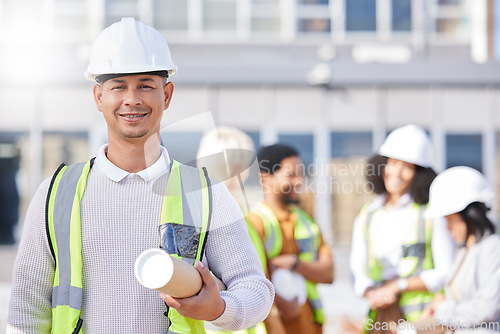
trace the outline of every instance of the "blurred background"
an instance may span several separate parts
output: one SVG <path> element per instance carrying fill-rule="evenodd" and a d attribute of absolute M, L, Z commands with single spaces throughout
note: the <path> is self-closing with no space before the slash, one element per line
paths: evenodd
<path fill-rule="evenodd" d="M 434 143 L 437 171 L 456 165 L 467 165 L 482 171 L 497 188 L 499 171 L 498 148 L 500 121 L 500 28 L 497 18 L 500 14 L 500 0 L 0 0 L 0 98 L 2 102 L 0 128 L 0 241 L 0 262 L 6 270 L 0 275 L 0 331 L 8 305 L 11 269 L 27 206 L 39 183 L 51 175 L 61 162 L 70 163 L 91 158 L 106 140 L 106 125 L 93 103 L 92 84 L 84 79 L 91 43 L 101 30 L 125 16 L 130 16 L 156 27 L 167 39 L 178 73 L 172 78 L 175 88 L 173 101 L 165 116 L 165 130 L 161 137 L 173 157 L 183 162 L 193 161 L 202 134 L 196 126 L 184 121 L 179 127 L 169 125 L 210 111 L 214 125 L 236 126 L 248 133 L 258 147 L 278 142 L 291 144 L 299 150 L 308 169 L 308 179 L 303 198 L 304 207 L 314 215 L 336 255 L 337 282 L 323 289 L 327 296 L 326 311 L 330 318 L 344 314 L 355 317 L 364 312 L 364 304 L 352 295 L 347 261 L 354 217 L 371 195 L 363 177 L 364 162 L 380 145 L 392 129 L 410 123 L 421 125 L 428 130 Z M 493 213 L 495 217 L 499 206 L 494 202 Z"/>

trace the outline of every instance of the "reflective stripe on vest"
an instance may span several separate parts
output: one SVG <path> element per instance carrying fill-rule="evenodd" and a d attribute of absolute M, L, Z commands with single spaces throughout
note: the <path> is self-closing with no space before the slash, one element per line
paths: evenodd
<path fill-rule="evenodd" d="M 294 233 L 294 237 L 297 242 L 299 249 L 299 259 L 304 262 L 311 262 L 316 260 L 318 256 L 318 252 L 321 242 L 320 229 L 311 217 L 304 211 L 295 206 L 290 206 L 291 212 L 295 214 L 297 218 Z M 280 225 L 278 219 L 270 207 L 263 203 L 258 203 L 252 212 L 258 216 L 263 221 L 265 236 L 265 244 L 268 256 L 271 259 L 278 256 L 281 252 L 283 244 L 283 237 Z M 317 323 L 324 324 L 324 314 L 319 293 L 316 284 L 306 279 L 307 298 L 313 309 L 313 320 Z"/>
<path fill-rule="evenodd" d="M 67 166 L 62 165 L 53 176 L 48 192 L 46 210 L 46 217 L 48 240 L 56 265 L 52 296 L 52 333 L 79 333 L 83 324 L 80 317 L 83 291 L 82 280 L 82 249 L 80 204 L 85 188 L 88 175 L 94 160 L 88 162 Z M 162 209 L 160 226 L 167 226 L 177 230 L 196 231 L 195 237 L 190 239 L 187 245 L 191 245 L 187 254 L 181 252 L 171 253 L 176 257 L 194 265 L 196 261 L 201 261 L 211 216 L 211 200 L 210 182 L 205 170 L 201 170 L 182 165 L 173 160 L 165 192 Z M 203 321 L 195 320 L 182 317 L 175 309 L 169 309 L 169 318 L 171 322 L 168 333 L 204 333 Z M 179 247 L 166 247 L 181 250 Z"/>
<path fill-rule="evenodd" d="M 46 223 L 50 247 L 56 264 L 52 295 L 52 333 L 79 333 L 82 325 L 82 319 L 80 318 L 83 292 L 82 277 L 82 253 L 81 232 L 80 203 L 84 192 L 89 171 L 93 164 L 94 158 L 86 163 L 81 163 L 69 166 L 61 165 L 54 175 L 48 192 L 46 208 Z"/>
<path fill-rule="evenodd" d="M 424 218 L 425 206 L 414 203 L 412 207 L 417 213 L 418 217 L 417 221 L 414 241 L 410 243 L 403 245 L 403 258 L 399 267 L 399 277 L 412 277 L 417 276 L 424 270 L 435 268 L 434 267 L 432 256 L 432 220 Z M 368 256 L 368 276 L 373 280 L 377 282 L 383 282 L 382 276 L 383 268 L 381 263 L 375 256 L 372 243 L 370 231 L 373 216 L 377 210 L 368 211 L 368 204 L 361 209 L 360 218 L 364 219 L 363 230 L 367 246 Z M 421 291 L 410 291 L 402 293 L 400 301 L 401 308 L 408 321 L 415 321 L 428 303 L 432 300 L 434 294 L 429 292 Z"/>

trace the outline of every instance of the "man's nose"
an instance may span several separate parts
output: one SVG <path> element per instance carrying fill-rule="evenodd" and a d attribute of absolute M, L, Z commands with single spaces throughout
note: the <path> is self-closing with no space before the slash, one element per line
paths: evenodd
<path fill-rule="evenodd" d="M 126 93 L 126 95 L 124 99 L 124 104 L 126 105 L 133 106 L 140 105 L 142 102 L 140 95 L 138 91 L 134 89 L 128 89 Z"/>

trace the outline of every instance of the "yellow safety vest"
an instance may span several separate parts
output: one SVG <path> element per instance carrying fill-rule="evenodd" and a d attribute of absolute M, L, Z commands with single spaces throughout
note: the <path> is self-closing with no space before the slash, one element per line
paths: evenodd
<path fill-rule="evenodd" d="M 312 262 L 317 260 L 319 247 L 321 246 L 321 236 L 320 229 L 312 218 L 304 211 L 295 206 L 290 206 L 291 211 L 298 217 L 295 225 L 294 236 L 299 248 L 299 259 L 304 262 Z M 270 207 L 263 203 L 260 203 L 251 211 L 255 214 L 262 220 L 264 227 L 265 238 L 264 242 L 267 254 L 270 259 L 277 257 L 281 252 L 283 244 L 283 237 L 280 225 L 278 219 Z M 317 289 L 316 283 L 306 280 L 307 297 L 313 309 L 313 321 L 320 324 L 324 324 L 324 314 L 319 293 Z"/>
<path fill-rule="evenodd" d="M 423 270 L 432 269 L 434 266 L 432 255 L 432 220 L 424 218 L 423 214 L 425 210 L 425 206 L 414 203 L 411 208 L 416 211 L 418 215 L 418 219 L 415 228 L 415 236 L 413 241 L 403 245 L 403 259 L 398 268 L 400 278 L 418 276 Z M 374 255 L 371 237 L 369 232 L 373 215 L 377 210 L 368 210 L 369 205 L 367 203 L 360 211 L 360 218 L 363 223 L 363 232 L 366 240 L 368 255 L 368 277 L 377 282 L 382 282 L 383 265 Z M 425 307 L 432 301 L 434 293 L 423 291 L 409 291 L 401 293 L 400 306 L 407 320 L 412 321 L 416 321 Z M 375 313 L 371 311 L 371 319 Z"/>
<path fill-rule="evenodd" d="M 80 203 L 85 190 L 87 178 L 94 161 L 94 160 L 69 166 L 61 165 L 52 178 L 47 197 L 46 214 L 46 221 L 48 240 L 56 264 L 52 296 L 52 333 L 56 334 L 79 333 L 82 328 L 81 309 L 83 292 L 82 277 L 82 257 L 81 214 Z M 202 258 L 211 214 L 211 200 L 210 182 L 205 170 L 201 170 L 180 164 L 174 160 L 171 165 L 171 169 L 167 184 L 162 208 L 160 225 L 161 247 L 174 256 L 193 265 Z M 167 334 L 205 333 L 203 322 L 183 317 L 174 308 L 169 308 L 168 313 L 170 324 Z M 182 240 L 183 233 L 191 238 L 185 247 L 172 246 L 172 235 L 181 236 L 177 241 Z"/>

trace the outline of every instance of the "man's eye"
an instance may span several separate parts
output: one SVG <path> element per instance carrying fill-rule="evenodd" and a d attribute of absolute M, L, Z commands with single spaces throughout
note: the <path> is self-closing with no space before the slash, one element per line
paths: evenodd
<path fill-rule="evenodd" d="M 123 86 L 115 86 L 117 87 L 113 87 L 110 89 L 115 90 L 120 90 L 126 88 Z"/>
<path fill-rule="evenodd" d="M 152 87 L 150 86 L 144 85 L 140 87 L 143 89 L 152 89 Z"/>

